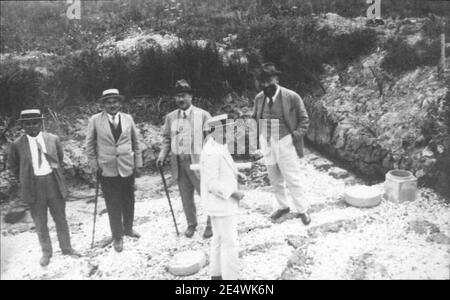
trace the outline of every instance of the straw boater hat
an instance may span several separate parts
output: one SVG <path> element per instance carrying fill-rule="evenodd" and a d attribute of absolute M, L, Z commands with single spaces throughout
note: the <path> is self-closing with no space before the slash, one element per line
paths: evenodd
<path fill-rule="evenodd" d="M 193 92 L 192 88 L 191 87 L 187 81 L 183 79 L 179 80 L 178 80 L 175 85 L 175 94 L 184 93 L 188 93 L 192 94 Z"/>
<path fill-rule="evenodd" d="M 33 120 L 39 119 L 40 120 L 44 119 L 44 118 L 39 109 L 25 109 L 27 110 L 22 110 L 20 114 L 20 119 L 19 117 L 18 121 Z"/>
<path fill-rule="evenodd" d="M 281 73 L 272 62 L 269 62 L 262 64 L 260 71 L 258 75 L 258 79 L 261 80 L 265 79 L 272 76 L 277 76 L 281 74 Z"/>
<path fill-rule="evenodd" d="M 123 100 L 124 98 L 124 96 L 119 93 L 118 89 L 108 89 L 103 91 L 102 96 L 99 100 L 102 102 L 107 99 L 112 98 L 118 98 L 119 100 Z"/>
<path fill-rule="evenodd" d="M 214 128 L 222 127 L 232 125 L 235 123 L 233 119 L 228 119 L 228 115 L 226 114 L 223 114 L 215 116 L 207 120 L 204 126 L 203 131 L 208 131 Z"/>

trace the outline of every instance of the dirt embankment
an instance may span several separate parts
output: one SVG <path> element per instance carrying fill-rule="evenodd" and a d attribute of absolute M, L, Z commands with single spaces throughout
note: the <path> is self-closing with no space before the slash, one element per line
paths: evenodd
<path fill-rule="evenodd" d="M 312 144 L 334 158 L 372 179 L 383 179 L 387 171 L 396 168 L 409 169 L 423 183 L 428 183 L 444 195 L 450 196 L 450 162 L 448 158 L 450 151 L 450 138 L 445 130 L 445 112 L 449 103 L 449 80 L 438 76 L 437 67 L 422 67 L 398 76 L 389 75 L 380 67 L 385 51 L 377 50 L 376 52 L 357 61 L 343 70 L 327 66 L 325 74 L 321 78 L 321 82 L 326 92 L 318 96 L 309 96 L 304 99 L 311 118 L 311 124 L 307 137 Z M 408 32 L 404 36 L 412 44 L 419 42 L 422 38 L 420 22 L 405 28 L 388 25 L 377 29 L 382 41 L 392 36 L 393 32 Z"/>

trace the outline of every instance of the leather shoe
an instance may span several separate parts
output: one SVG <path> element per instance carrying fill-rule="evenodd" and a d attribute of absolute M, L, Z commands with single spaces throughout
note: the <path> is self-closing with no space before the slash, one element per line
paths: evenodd
<path fill-rule="evenodd" d="M 47 266 L 49 264 L 51 256 L 49 255 L 45 255 L 45 254 L 41 257 L 40 261 L 40 265 L 43 267 Z"/>
<path fill-rule="evenodd" d="M 275 220 L 288 213 L 289 213 L 290 209 L 291 208 L 286 208 L 284 209 L 280 209 L 276 211 L 271 215 L 271 219 L 274 220 Z"/>
<path fill-rule="evenodd" d="M 304 225 L 309 225 L 311 221 L 311 220 L 310 216 L 306 213 L 299 213 L 298 215 L 297 213 L 297 218 L 300 218 L 302 221 Z"/>
<path fill-rule="evenodd" d="M 203 234 L 203 238 L 208 239 L 206 238 L 211 238 L 213 234 L 212 229 L 209 225 L 208 227 L 206 227 L 204 232 Z"/>
<path fill-rule="evenodd" d="M 78 252 L 72 248 L 72 249 L 62 251 L 63 256 L 64 255 L 67 255 L 77 258 L 79 258 L 83 256 Z"/>
<path fill-rule="evenodd" d="M 118 239 L 120 240 L 116 240 L 113 242 L 113 246 L 116 252 L 120 252 L 119 253 L 123 251 L 123 239 Z"/>
<path fill-rule="evenodd" d="M 185 234 L 185 236 L 189 238 L 191 238 L 193 236 L 196 229 L 195 227 L 191 226 L 190 226 L 186 229 Z"/>
<path fill-rule="evenodd" d="M 139 239 L 142 236 L 139 233 L 134 230 L 130 230 L 132 231 L 126 231 L 124 234 L 124 235 L 135 238 Z"/>

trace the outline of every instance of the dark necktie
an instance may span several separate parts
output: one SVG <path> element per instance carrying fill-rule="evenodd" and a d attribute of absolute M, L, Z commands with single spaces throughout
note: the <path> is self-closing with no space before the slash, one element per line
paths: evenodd
<path fill-rule="evenodd" d="M 268 103 L 270 110 L 272 108 L 273 104 L 273 98 L 271 97 L 269 97 L 269 103 Z"/>
<path fill-rule="evenodd" d="M 38 151 L 38 167 L 40 168 L 42 164 L 43 160 L 42 161 L 43 154 L 42 145 L 36 140 L 37 147 Z"/>
<path fill-rule="evenodd" d="M 183 118 L 186 119 L 187 117 L 186 113 L 187 112 L 183 111 Z"/>

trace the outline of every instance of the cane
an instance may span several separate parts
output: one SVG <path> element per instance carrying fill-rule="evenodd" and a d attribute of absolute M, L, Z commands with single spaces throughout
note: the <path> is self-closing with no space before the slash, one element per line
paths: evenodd
<path fill-rule="evenodd" d="M 99 174 L 97 171 L 96 176 L 96 191 L 94 203 L 95 203 L 94 212 L 94 219 L 93 226 L 92 237 L 91 248 L 95 247 L 94 246 L 95 228 L 96 223 L 97 207 L 98 198 L 99 190 Z"/>
<path fill-rule="evenodd" d="M 175 227 L 177 235 L 178 237 L 179 235 L 179 233 L 176 221 L 173 210 L 169 194 L 167 186 L 163 172 L 162 168 L 157 164 L 158 169 L 161 175 L 161 176 L 163 183 L 165 191 L 169 204 Z"/>

